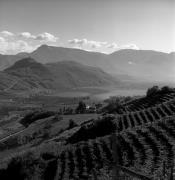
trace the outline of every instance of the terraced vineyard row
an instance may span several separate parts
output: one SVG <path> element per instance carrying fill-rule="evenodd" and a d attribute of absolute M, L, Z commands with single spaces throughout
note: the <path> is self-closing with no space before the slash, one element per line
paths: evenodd
<path fill-rule="evenodd" d="M 158 95 L 160 94 L 153 96 L 155 97 L 145 97 L 134 100 L 129 102 L 125 104 L 124 105 L 123 113 L 130 112 L 138 111 L 142 110 L 146 108 L 157 106 L 159 104 L 171 101 L 175 98 L 175 92 L 169 92 L 169 93 L 162 95 L 163 94 Z"/>
<path fill-rule="evenodd" d="M 119 131 L 126 130 L 124 129 L 132 128 L 137 126 L 141 126 L 146 124 L 156 122 L 161 119 L 171 116 L 175 114 L 175 101 L 170 101 L 172 102 L 165 103 L 158 105 L 155 107 L 145 109 L 140 111 L 128 113 L 115 118 L 117 119 L 116 122 L 118 130 Z"/>
<path fill-rule="evenodd" d="M 80 141 L 84 141 L 89 139 L 93 139 L 97 137 L 101 137 L 109 134 L 115 131 L 120 132 L 128 129 L 132 129 L 136 127 L 143 127 L 148 124 L 153 124 L 156 122 L 164 120 L 165 121 L 170 117 L 175 116 L 175 101 L 171 101 L 171 102 L 158 105 L 156 107 L 148 108 L 144 110 L 125 114 L 123 115 L 110 116 L 102 117 L 102 119 L 97 121 L 93 121 L 93 120 L 89 122 L 85 125 L 83 124 L 79 130 L 70 136 L 67 140 L 68 143 L 76 143 Z"/>
<path fill-rule="evenodd" d="M 142 128 L 137 128 L 134 130 L 128 130 L 124 131 L 116 136 L 117 140 L 117 146 L 119 162 L 120 165 L 136 170 L 142 171 L 142 173 L 153 174 L 159 173 L 160 169 L 164 160 L 168 166 L 171 166 L 173 159 L 175 155 L 174 147 L 175 141 L 175 119 L 169 119 L 166 123 L 162 122 L 158 122 L 153 126 L 150 125 L 146 127 Z M 57 164 L 57 171 L 55 175 L 55 180 L 80 179 L 94 179 L 93 171 L 94 169 L 98 170 L 107 167 L 110 169 L 113 161 L 112 150 L 112 141 L 110 135 L 98 138 L 91 140 L 80 142 L 76 144 L 66 146 L 64 150 L 59 154 Z"/>

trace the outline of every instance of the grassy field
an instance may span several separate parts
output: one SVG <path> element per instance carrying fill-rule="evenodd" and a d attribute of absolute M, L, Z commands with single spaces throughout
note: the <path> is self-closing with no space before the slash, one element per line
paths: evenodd
<path fill-rule="evenodd" d="M 78 125 L 82 123 L 91 119 L 95 119 L 99 116 L 96 114 L 78 114 L 74 115 L 63 115 L 59 116 L 56 118 L 52 116 L 48 118 L 39 120 L 33 123 L 28 127 L 26 128 L 20 124 L 18 120 L 12 120 L 12 119 L 2 126 L 0 130 L 1 134 L 0 144 L 3 143 L 7 144 L 7 142 L 15 141 L 19 142 L 19 145 L 9 149 L 10 148 L 4 149 L 4 150 L 0 152 L 0 159 L 2 159 L 5 157 L 10 156 L 15 152 L 21 151 L 26 149 L 26 147 L 29 148 L 40 144 L 45 141 L 49 141 L 49 139 L 53 139 L 53 138 L 58 136 L 67 129 L 68 129 L 69 125 L 69 121 L 72 120 Z M 11 146 L 9 143 L 9 147 Z"/>

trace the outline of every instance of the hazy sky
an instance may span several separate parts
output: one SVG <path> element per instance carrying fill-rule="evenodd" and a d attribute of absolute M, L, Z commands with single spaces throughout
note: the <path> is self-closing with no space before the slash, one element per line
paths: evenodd
<path fill-rule="evenodd" d="M 120 48 L 149 49 L 167 52 L 175 51 L 175 0 L 0 0 L 0 53 L 14 53 L 20 51 L 30 51 L 44 43 L 58 46 L 75 47 L 96 51 L 107 52 L 111 52 Z"/>

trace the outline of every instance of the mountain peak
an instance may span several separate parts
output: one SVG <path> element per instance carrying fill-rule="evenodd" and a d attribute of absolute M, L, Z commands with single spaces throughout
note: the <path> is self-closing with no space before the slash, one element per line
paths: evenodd
<path fill-rule="evenodd" d="M 46 44 L 42 44 L 42 45 L 37 48 L 39 49 L 47 48 L 50 47 Z"/>
<path fill-rule="evenodd" d="M 50 46 L 46 44 L 44 44 L 40 46 L 34 51 L 32 52 L 38 51 L 42 51 L 40 52 L 44 51 L 43 52 L 56 48 L 55 46 Z M 58 46 L 57 48 L 59 48 Z"/>

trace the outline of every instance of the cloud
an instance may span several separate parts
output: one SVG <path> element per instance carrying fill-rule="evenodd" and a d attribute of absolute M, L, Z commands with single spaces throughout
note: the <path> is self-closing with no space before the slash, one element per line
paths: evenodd
<path fill-rule="evenodd" d="M 53 35 L 49 33 L 45 32 L 43 33 L 42 33 L 38 35 L 37 35 L 35 39 L 40 41 L 49 42 L 56 42 L 58 39 L 58 37 L 56 37 Z"/>
<path fill-rule="evenodd" d="M 67 41 L 71 44 L 78 45 L 83 45 L 87 44 L 88 40 L 87 42 L 87 39 L 75 39 L 77 38 L 70 40 Z"/>
<path fill-rule="evenodd" d="M 0 42 L 5 42 L 5 39 L 2 37 L 0 37 Z"/>
<path fill-rule="evenodd" d="M 73 40 L 68 40 L 68 43 L 71 44 L 77 44 L 78 40 L 79 39 L 71 39 Z"/>
<path fill-rule="evenodd" d="M 26 39 L 30 39 L 37 40 L 43 42 L 56 42 L 58 39 L 59 38 L 54 36 L 54 35 L 47 32 L 44 32 L 35 36 L 36 35 L 33 35 L 29 32 L 22 32 L 17 35 L 14 34 L 14 33 L 7 31 L 4 31 L 0 32 L 0 33 L 2 36 L 3 37 L 13 37 L 17 39 L 21 39 L 19 38 Z"/>
<path fill-rule="evenodd" d="M 20 37 L 28 39 L 35 39 L 37 37 L 33 35 L 29 32 L 23 32 L 19 34 L 19 38 Z"/>
<path fill-rule="evenodd" d="M 30 52 L 34 50 L 35 48 L 35 46 L 33 46 L 29 45 L 26 41 L 20 40 L 12 41 L 8 41 L 1 37 L 0 38 L 0 53 L 5 54 L 15 54 L 21 52 Z"/>
<path fill-rule="evenodd" d="M 23 32 L 19 34 L 18 37 L 21 38 L 35 40 L 41 41 L 42 42 L 46 42 L 44 43 L 49 42 L 56 42 L 58 39 L 58 37 L 55 37 L 55 36 L 51 34 L 46 32 L 36 35 L 36 36 L 31 34 L 30 32 Z"/>
<path fill-rule="evenodd" d="M 92 48 L 99 48 L 104 45 L 108 43 L 107 42 L 103 42 L 91 40 L 88 40 L 84 38 L 85 39 L 80 39 L 74 38 L 76 39 L 68 40 L 69 45 L 70 44 L 80 46 L 88 46 Z"/>
<path fill-rule="evenodd" d="M 29 32 L 23 32 L 16 34 L 14 34 L 8 31 L 3 31 L 1 32 L 0 33 L 0 53 L 7 54 L 15 54 L 21 52 L 30 52 L 34 50 L 39 46 L 44 43 L 45 44 L 50 44 L 50 45 L 56 42 L 57 42 L 58 38 L 51 34 L 46 32 L 36 35 L 34 35 Z"/>
<path fill-rule="evenodd" d="M 17 34 L 7 31 L 1 31 L 0 34 L 0 53 L 9 54 L 14 54 L 23 51 L 29 52 L 32 51 L 42 44 L 54 45 L 58 42 L 57 41 L 59 38 L 47 32 L 39 33 L 41 34 L 36 34 L 34 35 L 29 32 L 21 32 Z M 111 43 L 99 41 L 91 40 L 89 40 L 85 38 L 80 39 L 78 38 L 73 38 L 75 39 L 68 40 L 68 43 L 73 46 L 72 47 L 86 50 L 91 51 L 96 51 L 101 52 L 110 53 L 116 50 L 125 49 L 135 49 L 139 50 L 138 46 L 132 43 L 130 43 L 123 45 L 119 45 L 115 42 Z"/>
<path fill-rule="evenodd" d="M 111 43 L 98 41 L 84 39 L 79 39 L 75 38 L 75 39 L 68 40 L 68 43 L 75 46 L 73 47 L 75 48 L 79 48 L 87 50 L 88 48 L 88 50 L 92 49 L 96 49 L 101 50 L 106 53 L 105 49 L 106 49 L 108 53 L 115 50 L 126 49 L 132 49 L 139 50 L 139 47 L 136 45 L 132 43 L 127 44 L 123 45 L 119 45 L 115 42 Z"/>
<path fill-rule="evenodd" d="M 7 31 L 3 31 L 1 32 L 0 32 L 2 35 L 2 36 L 6 37 L 10 37 L 15 35 L 11 32 Z"/>
<path fill-rule="evenodd" d="M 90 41 L 88 42 L 91 47 L 94 48 L 98 48 L 106 44 L 106 42 L 92 41 Z"/>
<path fill-rule="evenodd" d="M 107 45 L 109 43 L 107 42 L 101 42 L 100 41 L 101 45 Z"/>
<path fill-rule="evenodd" d="M 81 47 L 87 44 L 87 39 L 79 39 L 75 38 L 71 40 L 68 40 L 68 43 L 72 45 L 75 45 L 75 48 L 79 47 L 77 48 L 83 48 Z"/>
<path fill-rule="evenodd" d="M 25 41 L 19 40 L 13 43 L 13 49 L 14 51 L 25 52 L 30 52 L 34 50 L 33 46 L 31 46 Z"/>
<path fill-rule="evenodd" d="M 116 43 L 110 43 L 112 44 L 108 44 L 106 47 L 111 49 L 115 49 L 119 47 L 118 46 Z"/>
<path fill-rule="evenodd" d="M 139 47 L 137 45 L 133 44 L 128 44 L 121 46 L 121 49 L 132 49 L 139 50 Z"/>
<path fill-rule="evenodd" d="M 7 44 L 4 38 L 2 37 L 0 37 L 0 53 L 4 54 L 5 52 L 5 50 L 7 46 Z"/>

